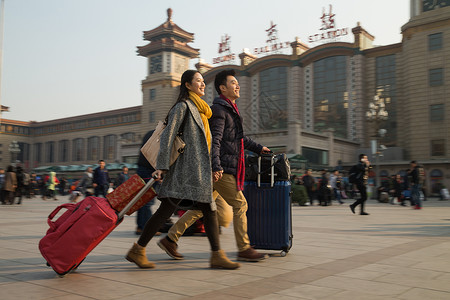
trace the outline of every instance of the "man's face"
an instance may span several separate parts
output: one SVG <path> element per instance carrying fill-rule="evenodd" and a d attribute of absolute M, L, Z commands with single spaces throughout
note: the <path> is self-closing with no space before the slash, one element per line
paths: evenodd
<path fill-rule="evenodd" d="M 5 170 L 4 172 L 4 169 L 0 169 L 0 174 L 4 174 Z"/>
<path fill-rule="evenodd" d="M 123 168 L 123 171 L 126 175 L 128 172 L 128 168 Z"/>
<path fill-rule="evenodd" d="M 100 167 L 102 170 L 105 166 L 105 162 L 103 161 L 101 162 L 100 163 Z"/>
<path fill-rule="evenodd" d="M 227 78 L 226 85 L 220 85 L 221 93 L 228 99 L 232 101 L 237 100 L 240 96 L 240 87 L 238 82 L 236 78 L 235 77 L 230 75 L 231 76 L 227 76 Z"/>

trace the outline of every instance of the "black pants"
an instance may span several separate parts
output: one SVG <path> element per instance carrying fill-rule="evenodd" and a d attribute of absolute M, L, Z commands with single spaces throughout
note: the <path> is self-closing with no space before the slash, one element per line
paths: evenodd
<path fill-rule="evenodd" d="M 311 187 L 306 187 L 309 200 L 311 205 L 313 205 L 314 197 L 314 192 Z"/>
<path fill-rule="evenodd" d="M 175 212 L 176 208 L 175 204 L 179 204 L 182 200 L 172 199 L 170 201 L 167 199 L 161 199 L 161 204 L 157 210 L 147 222 L 137 243 L 142 247 L 146 247 L 149 242 L 169 217 Z M 212 251 L 216 251 L 220 250 L 219 233 L 219 226 L 216 211 L 212 211 L 209 203 L 198 203 L 197 204 L 198 209 L 202 211 L 204 220 L 204 226 Z"/>
<path fill-rule="evenodd" d="M 360 211 L 361 213 L 364 212 L 364 208 L 365 202 L 367 199 L 367 195 L 366 186 L 363 184 L 357 184 L 357 187 L 360 193 L 360 199 L 359 199 L 351 205 L 354 207 L 358 206 L 356 205 L 362 205 L 360 206 L 361 210 Z"/>
<path fill-rule="evenodd" d="M 98 197 L 101 195 L 104 197 L 106 197 L 108 189 L 109 189 L 109 185 L 107 184 L 98 184 L 95 188 L 95 196 Z"/>

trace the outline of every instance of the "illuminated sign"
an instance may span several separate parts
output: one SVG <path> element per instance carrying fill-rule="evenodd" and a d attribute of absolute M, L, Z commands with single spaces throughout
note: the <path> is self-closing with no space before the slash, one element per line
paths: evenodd
<path fill-rule="evenodd" d="M 329 4 L 329 12 L 327 14 L 324 7 L 321 18 L 320 16 L 321 22 L 321 26 L 320 28 L 323 32 L 308 36 L 308 42 L 316 42 L 325 40 L 330 39 L 335 39 L 342 36 L 348 35 L 349 29 L 347 28 L 336 29 L 335 19 L 335 15 L 332 11 L 332 6 L 333 5 Z"/>

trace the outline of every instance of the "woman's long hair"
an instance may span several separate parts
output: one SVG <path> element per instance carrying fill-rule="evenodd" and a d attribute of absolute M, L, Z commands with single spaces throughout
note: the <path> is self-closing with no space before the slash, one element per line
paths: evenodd
<path fill-rule="evenodd" d="M 187 87 L 186 88 L 186 83 L 191 83 L 196 73 L 200 73 L 199 71 L 195 70 L 186 70 L 182 75 L 181 80 L 180 89 L 178 97 L 176 101 L 169 111 L 165 119 L 165 123 L 167 123 L 169 114 L 173 107 L 175 107 L 179 102 L 184 101 L 189 98 L 189 91 Z"/>

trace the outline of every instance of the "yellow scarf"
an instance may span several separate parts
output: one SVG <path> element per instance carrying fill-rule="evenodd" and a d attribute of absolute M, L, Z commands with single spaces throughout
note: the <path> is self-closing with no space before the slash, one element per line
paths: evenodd
<path fill-rule="evenodd" d="M 212 113 L 211 109 L 208 104 L 195 93 L 191 91 L 189 91 L 189 99 L 193 101 L 193 102 L 196 106 L 200 114 L 204 128 L 206 136 L 206 138 L 208 146 L 208 150 L 210 153 L 211 143 L 211 134 L 208 119 L 212 117 Z"/>

